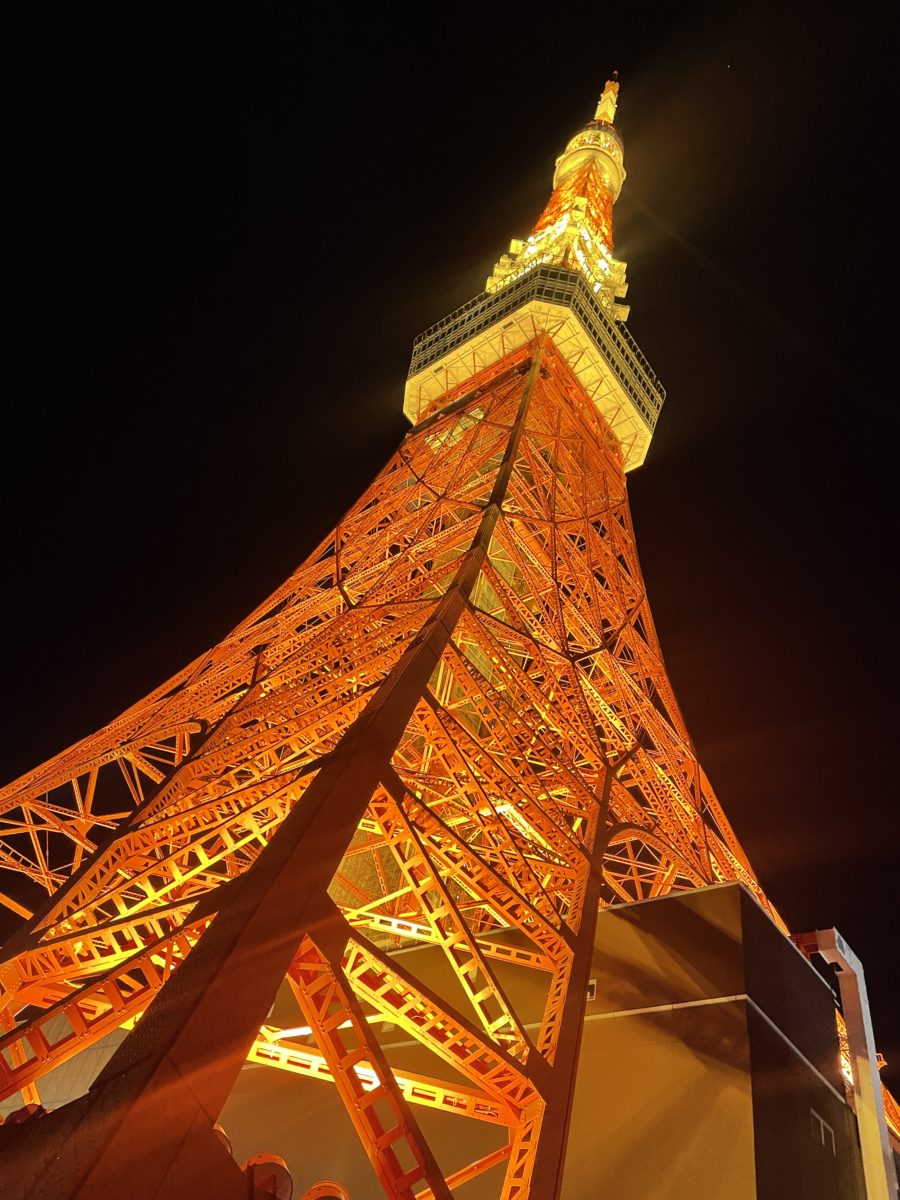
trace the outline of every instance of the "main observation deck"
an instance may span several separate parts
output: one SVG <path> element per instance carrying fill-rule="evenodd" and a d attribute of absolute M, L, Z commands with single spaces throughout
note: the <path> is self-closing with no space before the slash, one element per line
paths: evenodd
<path fill-rule="evenodd" d="M 665 391 L 627 329 L 612 319 L 579 270 L 541 264 L 494 294 L 483 293 L 422 333 L 415 341 L 405 392 L 404 412 L 414 424 L 429 404 L 542 332 L 548 333 L 591 399 L 620 440 L 626 471 L 642 465 L 665 397 Z"/>

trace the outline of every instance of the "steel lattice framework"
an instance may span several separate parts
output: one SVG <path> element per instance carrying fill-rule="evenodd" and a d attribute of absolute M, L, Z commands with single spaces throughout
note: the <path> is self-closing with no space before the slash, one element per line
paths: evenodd
<path fill-rule="evenodd" d="M 33 914 L 10 898 L 24 919 L 0 966 L 1 1092 L 37 1102 L 41 1076 L 116 1029 L 138 1022 L 69 1123 L 34 1169 L 63 1195 L 61 1144 L 76 1137 L 96 1151 L 77 1195 L 110 1195 L 135 1121 L 144 1147 L 128 1145 L 130 1175 L 155 1180 L 171 1130 L 209 1127 L 246 1059 L 336 1085 L 388 1198 L 449 1197 L 453 1188 L 489 1171 L 503 1200 L 557 1195 L 597 906 L 736 878 L 769 907 L 697 759 L 670 686 L 645 593 L 628 505 L 623 444 L 614 409 L 597 401 L 553 320 L 521 312 L 516 343 L 490 355 L 476 346 L 465 378 L 418 404 L 418 420 L 393 458 L 335 530 L 277 591 L 220 643 L 105 728 L 0 792 L 0 864 L 48 893 Z M 415 1119 L 421 1105 L 494 1127 L 497 1147 L 476 1161 L 443 1174 Z M 377 1030 L 401 1030 L 432 1056 L 432 1073 L 412 1075 L 391 1067 Z M 414 973 L 416 957 L 393 952 L 419 943 L 440 949 L 453 973 L 453 990 L 439 996 Z M 582 163 L 558 207 L 611 222 L 611 204 L 594 203 L 602 185 Z M 540 1028 L 527 1031 L 501 979 L 525 974 L 544 997 Z M 265 1022 L 273 997 L 286 978 L 309 1030 L 286 1036 Z M 611 312 L 624 268 L 601 299 Z"/>

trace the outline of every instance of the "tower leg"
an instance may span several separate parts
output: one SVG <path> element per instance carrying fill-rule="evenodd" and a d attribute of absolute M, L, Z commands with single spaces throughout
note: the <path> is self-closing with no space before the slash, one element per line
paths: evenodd
<path fill-rule="evenodd" d="M 255 863 L 229 890 L 208 930 L 101 1073 L 86 1097 L 35 1124 L 27 1166 L 29 1183 L 20 1190 L 23 1200 L 93 1200 L 125 1193 L 132 1200 L 201 1195 L 183 1184 L 184 1161 L 196 1139 L 207 1140 L 304 936 L 315 938 L 327 888 L 375 790 L 388 773 L 393 754 L 461 616 L 485 558 L 506 492 L 541 358 L 540 350 L 521 369 L 527 372 L 517 412 L 492 489 L 471 542 L 446 593 L 360 717 L 346 733 Z"/>

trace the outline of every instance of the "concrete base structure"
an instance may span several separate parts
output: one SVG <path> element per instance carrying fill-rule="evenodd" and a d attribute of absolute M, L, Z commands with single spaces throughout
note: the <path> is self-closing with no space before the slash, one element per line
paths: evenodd
<path fill-rule="evenodd" d="M 866 1200 L 855 1115 L 847 1104 L 839 1066 L 834 997 L 828 984 L 739 884 L 726 884 L 603 910 L 598 917 L 563 1186 L 565 1200 Z M 220 1116 L 238 1162 L 263 1151 L 283 1156 L 293 1174 L 296 1196 L 323 1178 L 338 1181 L 354 1200 L 381 1200 L 381 1189 L 334 1086 L 260 1066 L 246 1066 Z M 506 1129 L 417 1107 L 416 1115 L 441 1167 L 448 1172 L 506 1143 Z M 530 1033 L 538 1027 L 543 996 L 526 988 L 534 976 L 497 963 L 501 980 Z M 388 1059 L 397 1071 L 431 1073 L 435 1065 L 417 1045 L 386 1030 L 382 1034 Z M 451 999 L 455 980 L 435 947 L 399 951 L 416 957 L 416 972 L 435 990 Z M 44 1102 L 56 1107 L 82 1094 L 90 1082 L 73 1062 L 55 1071 Z M 458 1190 L 462 1200 L 488 1200 L 499 1193 L 496 1170 Z M 275 1025 L 297 1025 L 297 1011 L 286 990 L 271 1016 Z"/>
<path fill-rule="evenodd" d="M 739 885 L 727 884 L 605 910 L 599 915 L 565 1174 L 563 1200 L 805 1200 L 864 1200 L 855 1117 L 845 1101 L 839 1068 L 834 999 L 827 983 Z M 374 1200 L 381 1193 L 333 1088 L 259 1067 L 246 1068 L 221 1117 L 239 1159 L 262 1149 L 283 1155 L 292 1169 L 299 1193 L 320 1177 L 340 1181 L 354 1200 Z M 440 1165 L 453 1168 L 504 1143 L 503 1129 L 416 1109 Z M 400 1042 L 388 1047 L 388 1057 L 397 1069 L 429 1069 L 417 1046 Z M 531 1030 L 539 1017 L 538 999 L 514 991 L 520 979 L 511 971 L 503 980 Z M 462 1188 L 466 1200 L 485 1200 L 496 1195 L 497 1183 L 489 1175 Z M 442 985 L 442 963 L 430 948 L 406 952 L 434 959 L 428 966 L 434 988 Z"/>
<path fill-rule="evenodd" d="M 855 1120 L 843 1097 L 832 994 L 827 984 L 738 885 L 726 885 L 605 911 L 598 918 L 595 958 L 596 999 L 589 1001 L 577 1083 L 575 1114 L 567 1161 L 565 1200 L 611 1195 L 623 1200 L 855 1200 L 863 1195 Z"/>

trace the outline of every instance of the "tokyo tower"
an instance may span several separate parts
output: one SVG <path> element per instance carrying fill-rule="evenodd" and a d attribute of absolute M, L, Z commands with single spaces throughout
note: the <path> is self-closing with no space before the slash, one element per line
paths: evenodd
<path fill-rule="evenodd" d="M 504 1200 L 559 1197 L 598 910 L 737 880 L 780 925 L 699 763 L 668 679 L 641 575 L 625 476 L 644 461 L 665 393 L 625 326 L 626 265 L 613 255 L 613 207 L 625 179 L 622 142 L 614 124 L 619 83 L 608 82 L 592 119 L 557 158 L 551 196 L 527 238 L 511 242 L 478 296 L 416 339 L 403 407 L 413 426 L 389 463 L 311 557 L 229 635 L 103 729 L 0 790 L 0 898 L 22 918 L 0 964 L 1 1097 L 20 1095 L 26 1119 L 0 1131 L 15 1196 L 42 1197 L 278 1195 L 262 1168 L 250 1193 L 215 1125 L 245 1063 L 298 1076 L 297 1086 L 337 1090 L 372 1168 L 372 1192 L 397 1200 L 446 1200 L 476 1178 Z M 43 1114 L 44 1081 L 117 1035 L 111 1053 L 78 1098 Z M 486 1132 L 476 1155 L 446 1165 L 428 1137 L 434 1115 Z M 303 1197 L 347 1197 L 339 1181 L 315 1184 L 314 1145 Z M 47 895 L 33 912 L 19 902 L 14 876 L 24 876 Z M 295 1006 L 292 1028 L 276 1021 L 278 998 Z M 415 1069 L 395 1049 L 414 1047 Z M 524 1019 L 521 995 L 540 1015 Z"/>

